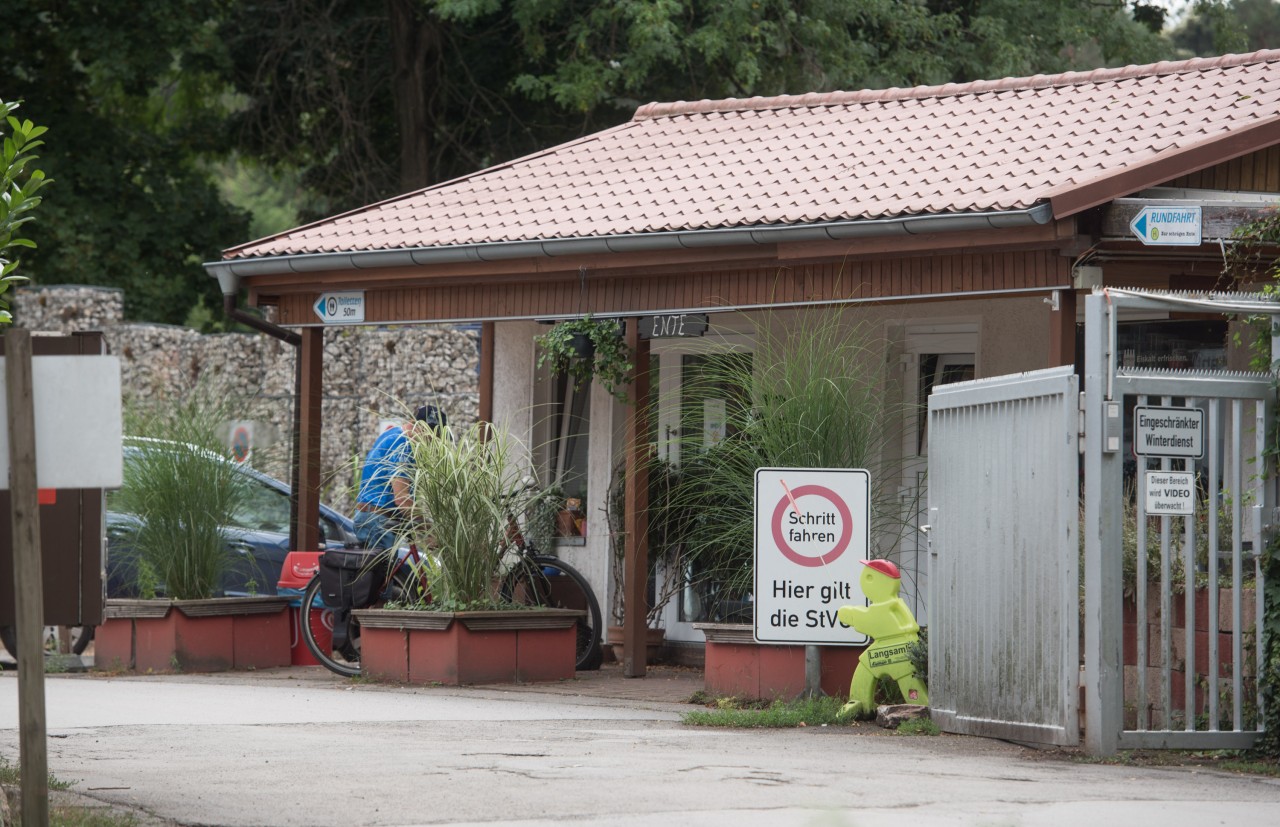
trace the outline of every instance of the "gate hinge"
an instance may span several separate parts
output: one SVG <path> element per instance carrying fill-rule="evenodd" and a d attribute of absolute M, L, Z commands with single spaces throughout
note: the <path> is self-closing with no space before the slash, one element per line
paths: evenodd
<path fill-rule="evenodd" d="M 1077 428 L 1078 429 L 1077 438 L 1078 451 L 1081 456 L 1085 453 L 1085 392 L 1081 391 L 1078 395 Z"/>

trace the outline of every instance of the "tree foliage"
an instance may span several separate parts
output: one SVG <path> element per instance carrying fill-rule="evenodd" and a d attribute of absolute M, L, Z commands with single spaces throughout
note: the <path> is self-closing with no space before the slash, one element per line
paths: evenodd
<path fill-rule="evenodd" d="M 0 136 L 4 140 L 0 147 L 0 324 L 12 323 L 8 300 L 4 296 L 10 287 L 28 280 L 25 276 L 17 275 L 15 271 L 20 262 L 9 259 L 16 247 L 35 249 L 37 245 L 18 229 L 35 218 L 31 213 L 43 200 L 37 193 L 48 181 L 41 170 L 27 167 L 37 158 L 32 152 L 44 143 L 38 138 L 48 130 L 28 120 L 24 121 L 12 115 L 20 106 L 15 102 L 7 102 L 0 98 Z M 5 135 L 5 123 L 10 134 Z"/>
<path fill-rule="evenodd" d="M 245 239 L 247 217 L 222 201 L 203 160 L 225 150 L 222 67 L 210 22 L 225 13 L 227 3 L 216 0 L 169 0 L 163 3 L 123 0 L 109 3 L 65 2 L 58 0 L 5 0 L 0 16 L 0 91 L 20 89 L 56 138 L 42 159 L 46 171 L 59 181 L 58 198 L 42 207 L 41 247 L 24 257 L 23 270 L 34 280 L 46 283 L 86 283 L 126 288 L 126 313 L 130 318 L 179 323 L 201 295 L 217 301 L 216 284 L 203 273 L 200 263 L 217 257 L 220 248 Z"/>
<path fill-rule="evenodd" d="M 235 4 L 219 32 L 229 46 L 235 88 L 248 104 L 236 117 L 236 143 L 251 153 L 306 170 L 306 183 L 326 198 L 322 212 L 351 208 L 479 169 L 628 119 L 638 105 L 649 101 L 733 97 L 937 83 L 1159 60 L 1168 56 L 1168 44 L 1120 0 L 864 0 L 429 0 L 391 0 L 378 6 L 351 0 L 263 0 Z"/>
<path fill-rule="evenodd" d="M 58 139 L 44 164 L 60 182 L 57 202 L 48 205 L 41 248 L 24 259 L 24 271 L 40 281 L 103 284 L 125 288 L 129 318 L 181 323 L 199 300 L 217 307 L 217 289 L 199 265 L 248 237 L 248 218 L 228 197 L 259 209 L 281 181 L 299 181 L 303 194 L 280 213 L 308 219 L 352 208 L 484 168 L 624 121 L 647 101 L 731 97 L 939 83 L 1153 61 L 1172 56 L 1159 8 L 1146 0 L 676 0 L 199 0 L 88 2 L 61 0 L 6 0 L 0 13 L 0 92 L 20 87 Z"/>

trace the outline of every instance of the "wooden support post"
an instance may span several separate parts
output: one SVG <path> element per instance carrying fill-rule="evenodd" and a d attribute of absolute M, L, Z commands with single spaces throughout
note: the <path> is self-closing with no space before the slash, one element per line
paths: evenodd
<path fill-rule="evenodd" d="M 625 458 L 624 505 L 625 521 L 624 582 L 623 669 L 625 677 L 645 677 L 647 664 L 648 502 L 649 453 L 647 419 L 649 412 L 649 341 L 639 337 L 639 318 L 627 319 L 625 338 L 634 360 L 633 380 L 628 392 L 629 401 L 625 426 Z"/>
<path fill-rule="evenodd" d="M 46 717 L 44 683 L 43 638 L 43 590 L 37 484 L 31 336 L 28 330 L 10 329 L 5 336 L 5 351 L 10 462 L 9 481 L 11 504 L 15 607 L 15 631 L 17 642 L 22 820 L 27 827 L 47 827 L 49 821 Z"/>
<path fill-rule="evenodd" d="M 494 354 L 495 350 L 496 330 L 495 323 L 490 321 L 481 323 L 481 328 L 478 414 L 478 420 L 492 424 L 493 412 Z"/>
<path fill-rule="evenodd" d="M 321 550 L 319 498 L 321 467 L 323 328 L 304 328 L 301 332 L 301 344 L 298 351 L 299 365 L 299 389 L 297 403 L 300 407 L 300 425 L 298 483 L 298 523 L 295 529 L 297 544 L 294 548 L 298 550 Z"/>

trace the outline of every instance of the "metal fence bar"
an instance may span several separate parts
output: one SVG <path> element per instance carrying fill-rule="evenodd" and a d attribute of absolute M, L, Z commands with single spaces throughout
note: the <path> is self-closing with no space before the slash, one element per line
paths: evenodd
<path fill-rule="evenodd" d="M 1211 399 L 1208 406 L 1209 453 L 1207 490 L 1208 534 L 1207 564 L 1210 584 L 1208 595 L 1208 669 L 1206 677 L 1208 699 L 1209 731 L 1219 730 L 1219 643 L 1218 639 L 1219 619 L 1219 593 L 1217 587 L 1217 576 L 1219 553 L 1219 495 L 1222 470 L 1218 439 L 1221 427 L 1221 400 Z"/>
<path fill-rule="evenodd" d="M 1256 666 L 1255 670 L 1256 707 L 1259 712 L 1255 729 L 1261 729 L 1264 718 L 1260 714 L 1263 706 L 1262 701 L 1263 671 L 1262 644 L 1264 594 L 1261 561 L 1266 542 L 1263 525 L 1263 514 L 1272 514 L 1275 505 L 1273 468 L 1269 467 L 1268 448 L 1268 426 L 1273 412 L 1269 401 L 1265 399 L 1255 402 L 1255 456 L 1258 462 L 1252 475 L 1255 483 L 1254 534 L 1254 591 L 1255 621 L 1254 625 Z M 1273 356 L 1278 343 L 1274 324 L 1272 342 Z"/>
<path fill-rule="evenodd" d="M 1242 689 L 1243 684 L 1242 665 L 1242 640 L 1240 635 L 1242 571 L 1242 547 L 1243 511 L 1241 502 L 1243 491 L 1243 473 L 1241 455 L 1242 401 L 1233 399 L 1232 410 L 1232 444 L 1234 460 L 1232 470 L 1232 513 L 1233 517 L 1232 536 L 1232 632 L 1233 666 L 1232 696 L 1233 706 L 1233 729 L 1238 731 L 1243 728 Z"/>
<path fill-rule="evenodd" d="M 1172 585 L 1170 537 L 1171 531 L 1171 517 L 1163 514 L 1160 518 L 1160 625 L 1161 631 L 1160 674 L 1162 718 L 1162 730 L 1172 730 Z M 1165 472 L 1171 471 L 1171 460 L 1163 456 L 1160 460 L 1160 471 Z M 1170 397 L 1166 396 L 1160 401 L 1163 407 L 1170 407 L 1172 402 Z"/>
<path fill-rule="evenodd" d="M 1197 625 L 1195 621 L 1196 533 L 1196 506 L 1195 484 L 1193 479 L 1193 515 L 1182 517 L 1183 530 L 1184 604 L 1185 615 L 1184 632 L 1185 657 L 1184 678 L 1184 728 L 1188 731 L 1194 731 L 1196 726 L 1195 705 L 1196 651 L 1195 641 Z M 1193 460 L 1187 459 L 1184 463 L 1184 470 L 1194 471 Z"/>
<path fill-rule="evenodd" d="M 1148 542 L 1148 521 L 1146 517 L 1146 485 L 1137 481 L 1136 516 L 1135 572 L 1134 585 L 1136 621 L 1136 699 L 1135 704 L 1136 726 L 1138 730 L 1150 729 L 1150 709 L 1148 689 L 1149 641 L 1150 626 L 1148 620 L 1148 563 L 1146 551 Z M 1145 457 L 1140 459 L 1138 466 L 1139 477 L 1147 471 L 1148 463 Z M 1139 400 L 1142 405 L 1149 405 L 1149 398 L 1140 395 Z"/>

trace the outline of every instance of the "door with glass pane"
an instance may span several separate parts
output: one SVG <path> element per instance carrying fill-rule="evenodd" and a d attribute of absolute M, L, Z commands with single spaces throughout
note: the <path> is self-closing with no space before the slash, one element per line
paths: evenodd
<path fill-rule="evenodd" d="M 903 467 L 899 492 L 903 525 L 897 549 L 897 559 L 902 575 L 902 596 L 921 625 L 928 625 L 927 590 L 927 484 L 928 428 L 927 406 L 929 395 L 935 387 L 976 378 L 976 361 L 974 352 L 960 352 L 957 347 L 971 346 L 968 336 L 957 337 L 940 334 L 923 334 L 908 340 L 909 353 L 904 357 L 904 422 L 902 447 Z"/>

